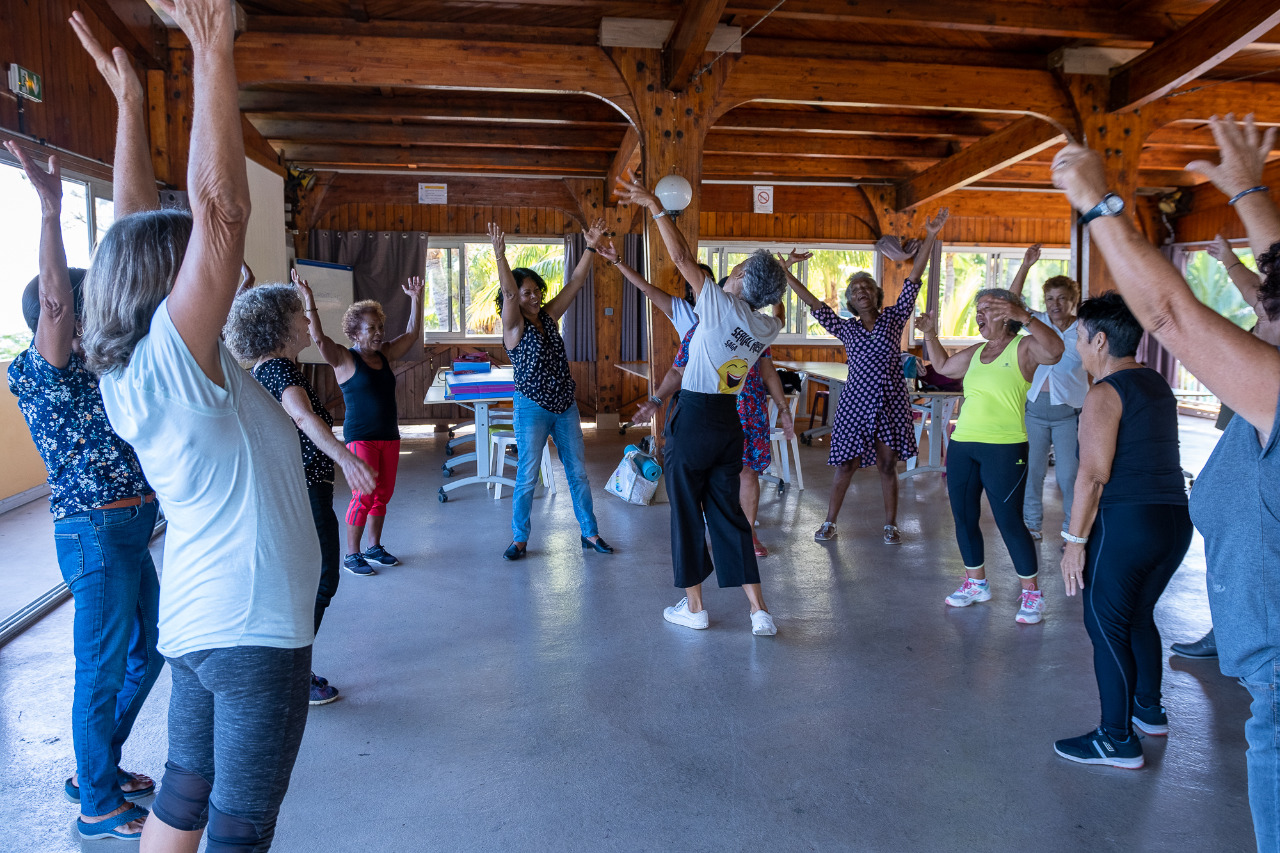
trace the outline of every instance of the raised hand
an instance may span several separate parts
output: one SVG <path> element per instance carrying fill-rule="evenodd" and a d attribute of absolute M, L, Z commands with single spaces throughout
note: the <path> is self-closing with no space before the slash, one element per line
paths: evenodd
<path fill-rule="evenodd" d="M 617 263 L 619 259 L 619 254 L 611 241 L 603 241 L 596 245 L 597 253 L 611 263 Z"/>
<path fill-rule="evenodd" d="M 291 270 L 291 278 L 294 285 L 303 301 L 304 309 L 311 309 L 315 308 L 315 302 L 314 295 L 306 279 L 300 277 L 297 269 Z"/>
<path fill-rule="evenodd" d="M 1024 254 L 1023 265 L 1028 267 L 1033 265 L 1038 262 L 1041 256 L 1042 244 L 1036 243 L 1029 247 Z"/>
<path fill-rule="evenodd" d="M 1243 191 L 1262 184 L 1262 176 L 1268 155 L 1275 145 L 1277 129 L 1272 126 L 1263 133 L 1256 127 L 1252 113 L 1246 116 L 1242 125 L 1235 122 L 1233 114 L 1228 113 L 1224 118 L 1211 117 L 1210 126 L 1220 154 L 1220 163 L 1215 165 L 1205 160 L 1197 160 L 1187 164 L 1186 169 L 1204 174 L 1224 193 L 1232 197 Z"/>
<path fill-rule="evenodd" d="M 1233 265 L 1238 259 L 1227 240 L 1219 234 L 1215 236 L 1214 240 L 1207 246 L 1206 250 L 1209 255 L 1224 265 Z"/>
<path fill-rule="evenodd" d="M 488 224 L 487 232 L 492 244 L 496 255 L 501 255 L 505 254 L 505 240 L 504 235 L 500 227 L 495 223 L 492 222 Z"/>
<path fill-rule="evenodd" d="M 85 50 L 89 53 L 100 73 L 109 86 L 118 102 L 130 100 L 142 101 L 143 90 L 139 79 L 126 51 L 118 46 L 109 51 L 105 49 L 92 33 L 84 17 L 79 11 L 74 11 L 69 22 Z"/>
<path fill-rule="evenodd" d="M 1032 318 L 1028 311 L 1012 303 L 1002 300 L 990 300 L 986 312 L 987 322 L 1007 324 L 1011 322 L 1017 322 L 1025 325 L 1029 324 Z"/>
<path fill-rule="evenodd" d="M 1052 168 L 1053 185 L 1065 191 L 1069 201 L 1077 211 L 1086 212 L 1096 206 L 1108 192 L 1105 170 L 1102 158 L 1098 152 L 1077 144 L 1068 144 L 1055 156 Z"/>
<path fill-rule="evenodd" d="M 3 145 L 19 162 L 26 175 L 38 194 L 41 204 L 42 214 L 46 216 L 60 216 L 63 191 L 57 154 L 50 156 L 47 171 L 39 168 L 29 157 L 26 152 L 11 140 L 6 140 Z"/>
<path fill-rule="evenodd" d="M 789 270 L 796 264 L 812 258 L 813 252 L 799 252 L 794 247 L 785 258 L 779 253 L 777 255 L 778 260 L 785 268 Z"/>
<path fill-rule="evenodd" d="M 604 218 L 597 218 L 591 225 L 584 235 L 585 240 L 587 245 L 598 250 L 600 242 L 608 229 Z"/>
<path fill-rule="evenodd" d="M 949 217 L 949 208 L 942 208 L 934 218 L 926 220 L 926 232 L 930 235 L 937 235 L 942 229 Z"/>
<path fill-rule="evenodd" d="M 937 336 L 936 316 L 936 312 L 925 312 L 917 316 L 914 322 L 914 326 L 924 337 Z"/>
<path fill-rule="evenodd" d="M 235 4 L 224 0 L 154 0 L 155 4 L 177 23 L 196 51 L 203 50 L 223 49 L 230 51 L 233 45 L 235 26 Z"/>
<path fill-rule="evenodd" d="M 413 299 L 421 299 L 424 289 L 424 282 L 422 277 L 414 275 L 408 278 L 407 283 L 402 286 L 402 290 Z"/>
<path fill-rule="evenodd" d="M 651 210 L 661 210 L 661 205 L 657 197 L 640 183 L 632 172 L 628 171 L 625 175 L 618 178 L 615 191 L 622 203 L 643 205 Z"/>

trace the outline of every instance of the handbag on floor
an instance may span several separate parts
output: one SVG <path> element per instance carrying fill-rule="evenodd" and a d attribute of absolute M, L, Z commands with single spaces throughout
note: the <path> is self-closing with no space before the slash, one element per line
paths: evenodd
<path fill-rule="evenodd" d="M 637 447 L 629 445 L 624 452 L 624 457 L 605 485 L 605 490 L 629 503 L 642 506 L 651 504 L 663 471 L 653 457 L 644 453 Z"/>

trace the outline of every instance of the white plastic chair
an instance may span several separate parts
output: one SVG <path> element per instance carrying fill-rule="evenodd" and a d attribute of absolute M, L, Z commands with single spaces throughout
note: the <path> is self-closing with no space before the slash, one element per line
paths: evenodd
<path fill-rule="evenodd" d="M 771 399 L 768 404 L 771 448 L 771 464 L 763 476 L 771 482 L 777 482 L 780 493 L 792 482 L 791 467 L 794 462 L 796 484 L 799 490 L 804 490 L 802 471 L 799 454 L 799 432 L 790 440 L 785 439 L 783 429 L 777 426 L 778 411 L 775 403 Z M 788 394 L 787 398 L 789 402 L 789 408 L 794 422 L 800 399 L 800 394 Z"/>
<path fill-rule="evenodd" d="M 508 430 L 491 430 L 490 471 L 491 476 L 495 474 L 500 476 L 504 474 L 507 461 L 507 448 L 517 446 L 515 433 Z M 556 494 L 556 488 L 551 468 L 550 441 L 543 445 L 540 473 L 540 482 L 546 486 L 548 496 Z M 492 484 L 495 500 L 500 500 L 502 496 L 503 483 L 496 482 Z"/>

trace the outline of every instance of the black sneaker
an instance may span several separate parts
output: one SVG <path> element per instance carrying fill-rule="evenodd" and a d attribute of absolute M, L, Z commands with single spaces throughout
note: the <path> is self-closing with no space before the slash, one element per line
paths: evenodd
<path fill-rule="evenodd" d="M 1133 704 L 1131 718 L 1134 725 L 1145 734 L 1155 736 L 1163 736 L 1168 734 L 1168 719 L 1165 710 L 1162 706 L 1147 707 L 1143 706 L 1135 700 Z"/>
<path fill-rule="evenodd" d="M 344 558 L 343 568 L 350 573 L 357 576 L 372 576 L 376 574 L 375 570 L 372 568 L 361 554 L 351 554 Z"/>
<path fill-rule="evenodd" d="M 1210 659 L 1218 657 L 1215 634 L 1212 628 L 1203 638 L 1191 643 L 1175 643 L 1171 645 L 1172 653 L 1181 657 L 1192 659 Z"/>
<path fill-rule="evenodd" d="M 362 555 L 367 563 L 387 567 L 399 565 L 401 562 L 381 545 L 376 545 L 370 547 L 364 551 Z"/>
<path fill-rule="evenodd" d="M 1140 769 L 1144 764 L 1142 748 L 1136 735 L 1131 734 L 1126 742 L 1115 741 L 1100 727 L 1093 731 L 1080 737 L 1056 741 L 1054 746 L 1055 752 L 1060 756 L 1074 762 L 1085 764 L 1104 765 L 1128 769 Z"/>
<path fill-rule="evenodd" d="M 321 705 L 330 703 L 336 700 L 339 696 L 339 692 L 337 688 L 329 685 L 327 679 L 318 678 L 313 672 L 311 678 L 309 705 Z"/>

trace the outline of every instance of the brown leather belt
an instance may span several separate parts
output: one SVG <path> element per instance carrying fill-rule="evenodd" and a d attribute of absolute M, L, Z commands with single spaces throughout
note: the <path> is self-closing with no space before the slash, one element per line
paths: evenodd
<path fill-rule="evenodd" d="M 153 502 L 155 498 L 154 492 L 143 496 L 135 496 L 118 500 L 107 504 L 102 505 L 96 509 L 103 510 L 131 507 Z"/>

